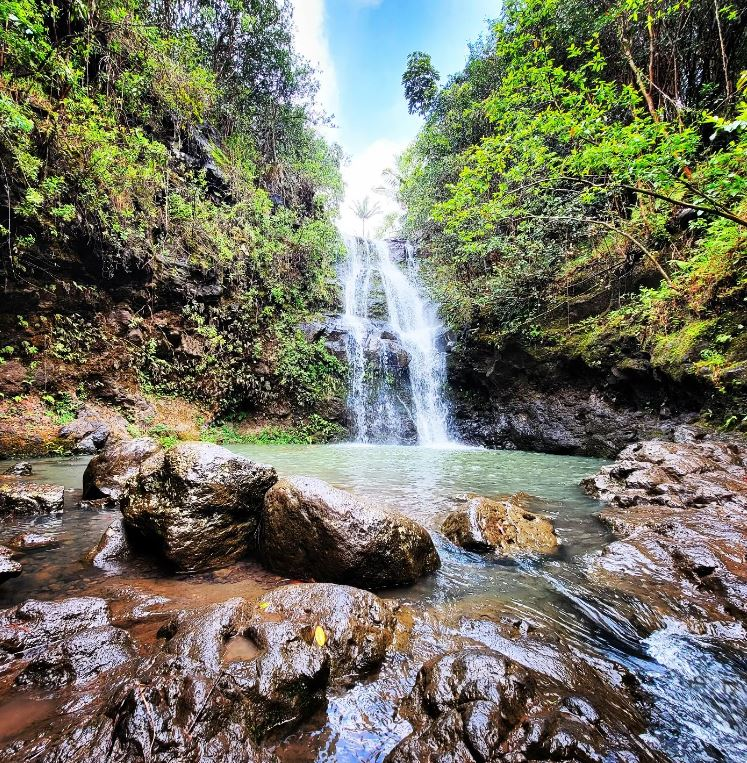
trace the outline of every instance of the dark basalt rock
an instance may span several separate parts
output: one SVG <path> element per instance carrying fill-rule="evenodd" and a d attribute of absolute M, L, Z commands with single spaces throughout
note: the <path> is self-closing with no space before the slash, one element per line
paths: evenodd
<path fill-rule="evenodd" d="M 192 613 L 183 613 L 159 632 L 163 640 L 145 657 L 136 656 L 118 628 L 97 624 L 95 618 L 86 629 L 77 604 L 67 607 L 71 615 L 63 641 L 47 632 L 46 651 L 38 650 L 16 678 L 16 686 L 36 686 L 52 690 L 71 685 L 82 693 L 70 703 L 79 711 L 61 715 L 40 728 L 32 738 L 15 743 L 12 761 L 31 761 L 42 754 L 45 761 L 60 763 L 85 760 L 96 761 L 171 763 L 245 763 L 275 760 L 273 756 L 256 745 L 280 728 L 289 728 L 323 707 L 328 691 L 379 669 L 392 638 L 394 619 L 389 605 L 367 592 L 335 585 L 304 585 L 279 588 L 253 604 L 239 598 Z M 226 660 L 226 643 L 240 637 L 256 643 L 255 656 Z M 101 679 L 95 688 L 89 683 L 98 675 Z M 97 639 L 103 654 L 96 654 Z"/>
<path fill-rule="evenodd" d="M 532 497 L 522 493 L 503 499 L 490 499 L 478 496 L 470 496 L 465 506 L 449 514 L 443 522 L 441 530 L 448 539 L 466 549 L 476 551 L 494 551 L 502 555 L 513 555 L 523 553 L 552 553 L 558 549 L 558 542 L 551 520 L 527 510 Z"/>
<path fill-rule="evenodd" d="M 60 544 L 59 540 L 55 537 L 33 533 L 22 533 L 15 536 L 8 541 L 8 545 L 15 550 L 27 553 L 35 551 L 58 547 Z"/>
<path fill-rule="evenodd" d="M 129 634 L 122 629 L 108 626 L 81 631 L 57 643 L 32 658 L 16 678 L 16 685 L 46 689 L 59 688 L 68 684 L 84 684 L 103 673 L 108 672 L 133 659 L 136 653 Z"/>
<path fill-rule="evenodd" d="M 736 442 L 705 440 L 675 443 L 659 441 L 643 442 L 625 449 L 614 464 L 602 468 L 598 474 L 582 482 L 587 493 L 611 505 L 599 517 L 620 537 L 589 563 L 588 573 L 595 582 L 645 598 L 654 614 L 649 628 L 661 627 L 664 617 L 673 615 L 686 620 L 696 628 L 708 627 L 714 621 L 747 621 L 747 473 L 744 447 Z"/>
<path fill-rule="evenodd" d="M 6 610 L 0 610 L 0 665 L 4 653 L 11 655 L 21 652 L 27 652 L 38 647 L 47 648 L 49 644 L 89 629 L 102 627 L 110 624 L 108 605 L 103 599 L 92 597 L 81 597 L 55 602 L 48 602 L 29 600 L 19 606 Z"/>
<path fill-rule="evenodd" d="M 83 498 L 96 500 L 104 498 L 114 501 L 119 501 L 126 495 L 136 477 L 145 476 L 159 469 L 163 465 L 164 449 L 153 438 L 140 438 L 132 440 L 117 442 L 110 445 L 90 461 L 83 475 Z"/>
<path fill-rule="evenodd" d="M 349 583 L 367 588 L 379 588 L 411 584 L 419 578 L 436 570 L 441 564 L 430 535 L 425 529 L 409 518 L 368 504 L 320 480 L 306 477 L 295 477 L 280 482 L 271 489 L 265 498 L 259 535 L 259 550 L 264 563 L 276 572 L 297 578 Z"/>
<path fill-rule="evenodd" d="M 618 728 L 602 719 L 590 703 L 571 694 L 545 677 L 527 670 L 506 657 L 485 648 L 476 648 L 450 653 L 430 661 L 421 668 L 412 693 L 406 702 L 406 712 L 415 728 L 414 732 L 397 745 L 386 758 L 387 763 L 441 763 L 446 760 L 461 763 L 483 763 L 487 761 L 570 761 L 576 762 L 626 761 L 655 760 L 660 759 L 634 740 L 624 727 Z"/>
<path fill-rule="evenodd" d="M 13 477 L 0 477 L 0 514 L 31 514 L 38 513 L 45 514 L 62 512 L 64 507 L 64 488 L 60 486 L 34 483 L 20 480 Z"/>
<path fill-rule="evenodd" d="M 13 551 L 5 546 L 0 545 L 0 584 L 21 574 L 22 570 L 22 565 L 13 559 Z"/>
<path fill-rule="evenodd" d="M 105 571 L 113 572 L 119 569 L 120 563 L 128 561 L 133 557 L 133 550 L 127 537 L 123 519 L 119 518 L 113 521 L 104 533 L 98 544 L 84 556 L 83 561 Z"/>
<path fill-rule="evenodd" d="M 392 639 L 395 623 L 393 612 L 388 603 L 369 592 L 345 586 L 315 583 L 291 585 L 274 590 L 262 598 L 245 632 L 265 653 L 265 664 L 275 660 L 280 667 L 285 647 L 280 646 L 288 640 L 289 626 L 293 641 L 302 641 L 312 647 L 322 647 L 328 664 L 330 680 L 336 683 L 344 682 L 370 674 L 381 666 Z"/>
<path fill-rule="evenodd" d="M 691 421 L 702 406 L 705 391 L 666 378 L 654 369 L 645 357 L 627 357 L 624 362 L 607 369 L 591 367 L 576 358 L 563 357 L 541 347 L 527 347 L 508 342 L 499 350 L 466 334 L 450 344 L 447 359 L 448 383 L 453 395 L 453 430 L 463 441 L 490 447 L 562 454 L 612 458 L 628 445 L 644 438 L 655 436 L 670 437 L 678 425 Z"/>
<path fill-rule="evenodd" d="M 32 465 L 30 462 L 19 462 L 7 468 L 4 473 L 7 475 L 16 476 L 31 476 L 33 472 Z"/>
<path fill-rule="evenodd" d="M 216 445 L 204 443 L 181 443 L 163 454 L 152 457 L 152 465 L 137 474 L 122 508 L 126 527 L 148 543 L 167 560 L 181 570 L 199 570 L 228 565 L 246 554 L 253 545 L 265 492 L 278 480 L 274 468 L 253 462 Z"/>

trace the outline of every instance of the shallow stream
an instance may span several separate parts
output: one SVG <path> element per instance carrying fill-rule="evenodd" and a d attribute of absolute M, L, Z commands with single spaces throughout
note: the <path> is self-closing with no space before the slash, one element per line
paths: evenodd
<path fill-rule="evenodd" d="M 382 593 L 408 602 L 444 623 L 444 632 L 460 622 L 470 623 L 471 637 L 487 643 L 492 636 L 480 636 L 481 625 L 507 618 L 528 621 L 562 637 L 584 659 L 623 666 L 638 678 L 652 701 L 651 746 L 659 746 L 675 761 L 747 761 L 747 662 L 744 651 L 733 644 L 727 649 L 672 622 L 653 634 L 641 632 L 630 613 L 645 612 L 644 603 L 617 597 L 592 585 L 584 574 L 589 556 L 599 552 L 610 538 L 594 515 L 600 504 L 585 497 L 577 484 L 603 464 L 600 460 L 506 451 L 382 446 L 339 445 L 335 446 L 234 446 L 233 451 L 275 466 L 281 475 L 301 474 L 318 477 L 413 517 L 433 532 L 443 562 L 440 571 L 411 588 Z M 116 514 L 68 508 L 64 514 L 0 520 L 0 543 L 21 531 L 43 532 L 58 537 L 60 547 L 23 557 L 24 574 L 0 587 L 0 608 L 31 598 L 57 598 L 84 593 L 103 596 L 114 602 L 133 590 L 184 608 L 240 596 L 252 597 L 285 582 L 250 562 L 210 574 L 176 577 L 145 561 L 117 576 L 83 566 L 79 560 L 97 541 Z M 536 510 L 553 517 L 562 546 L 561 554 L 549 559 L 528 558 L 508 563 L 462 551 L 437 534 L 440 522 L 466 492 L 496 497 L 521 491 L 537 497 Z M 326 716 L 276 747 L 282 760 L 380 760 L 404 733 L 373 680 L 330 702 Z M 36 460 L 33 479 L 79 489 L 87 458 Z M 20 716 L 30 711 L 12 702 L 0 706 L 0 740 L 15 733 Z M 77 495 L 70 493 L 71 507 Z"/>

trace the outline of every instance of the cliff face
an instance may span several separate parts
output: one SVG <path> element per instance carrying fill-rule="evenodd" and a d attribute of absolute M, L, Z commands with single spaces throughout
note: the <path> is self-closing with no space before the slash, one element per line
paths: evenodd
<path fill-rule="evenodd" d="M 541 348 L 530 349 L 511 343 L 500 350 L 478 345 L 450 355 L 449 376 L 453 399 L 454 427 L 465 441 L 488 446 L 564 454 L 613 457 L 629 443 L 651 436 L 670 436 L 677 426 L 697 420 L 705 389 L 676 384 L 670 379 L 658 377 L 654 372 L 623 363 L 604 370 L 591 368 L 578 359 L 560 357 Z"/>

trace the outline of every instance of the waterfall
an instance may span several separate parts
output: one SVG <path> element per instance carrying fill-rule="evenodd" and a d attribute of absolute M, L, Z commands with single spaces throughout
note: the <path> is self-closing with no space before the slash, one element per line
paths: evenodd
<path fill-rule="evenodd" d="M 416 263 L 412 247 L 405 244 L 401 264 L 397 263 L 387 242 L 346 237 L 347 259 L 341 274 L 344 290 L 344 309 L 343 322 L 347 331 L 346 349 L 350 370 L 350 391 L 348 401 L 353 420 L 355 439 L 360 442 L 406 442 L 415 440 L 420 445 L 443 445 L 448 443 L 447 411 L 442 392 L 445 369 L 445 354 L 438 349 L 438 341 L 443 332 L 434 305 L 426 299 L 419 288 Z"/>

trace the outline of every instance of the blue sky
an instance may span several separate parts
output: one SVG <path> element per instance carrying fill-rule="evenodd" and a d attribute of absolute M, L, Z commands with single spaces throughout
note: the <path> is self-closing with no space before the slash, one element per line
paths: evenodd
<path fill-rule="evenodd" d="M 443 81 L 462 67 L 468 54 L 468 43 L 478 38 L 487 28 L 486 19 L 497 17 L 500 6 L 500 0 L 293 0 L 297 47 L 320 71 L 321 87 L 319 97 L 322 106 L 335 116 L 335 129 L 326 132 L 327 136 L 341 144 L 352 160 L 344 171 L 348 192 L 342 216 L 343 229 L 349 229 L 352 224 L 347 206 L 379 184 L 381 171 L 393 163 L 394 158 L 416 134 L 421 120 L 409 115 L 400 80 L 410 52 L 420 50 L 430 53 Z"/>

